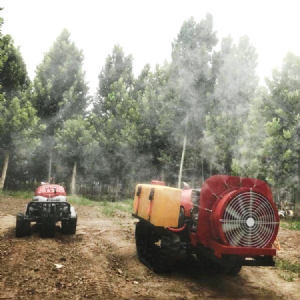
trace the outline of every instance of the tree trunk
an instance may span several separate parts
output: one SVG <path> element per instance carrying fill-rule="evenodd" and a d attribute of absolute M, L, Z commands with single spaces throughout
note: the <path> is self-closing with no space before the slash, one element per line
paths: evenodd
<path fill-rule="evenodd" d="M 119 177 L 117 177 L 116 180 L 115 196 L 115 201 L 119 200 L 118 199 L 119 193 Z"/>
<path fill-rule="evenodd" d="M 186 134 L 185 134 L 183 143 L 182 158 L 181 156 L 180 169 L 178 179 L 178 189 L 182 188 L 181 187 L 181 182 L 183 167 L 184 159 L 185 155 L 186 141 Z"/>
<path fill-rule="evenodd" d="M 76 178 L 77 164 L 75 161 L 74 163 L 72 175 L 71 184 L 71 195 L 75 195 L 76 193 Z"/>
<path fill-rule="evenodd" d="M 229 151 L 225 156 L 225 161 L 224 166 L 225 170 L 225 174 L 230 175 L 231 175 L 232 170 L 231 166 L 232 164 L 232 157 L 233 157 L 231 152 Z"/>
<path fill-rule="evenodd" d="M 165 181 L 165 173 L 163 169 L 161 171 L 160 179 L 161 181 Z"/>
<path fill-rule="evenodd" d="M 8 167 L 9 159 L 9 153 L 7 152 L 6 151 L 4 159 L 4 163 L 2 171 L 2 176 L 0 178 L 0 190 L 2 190 L 4 186 L 5 178 L 6 180 L 6 175 Z"/>
<path fill-rule="evenodd" d="M 48 174 L 48 183 L 52 183 L 51 176 L 52 178 L 52 149 L 51 147 L 49 158 Z"/>
<path fill-rule="evenodd" d="M 202 157 L 202 162 L 201 166 L 202 172 L 202 181 L 201 185 L 203 185 L 204 181 L 204 164 L 203 159 Z"/>

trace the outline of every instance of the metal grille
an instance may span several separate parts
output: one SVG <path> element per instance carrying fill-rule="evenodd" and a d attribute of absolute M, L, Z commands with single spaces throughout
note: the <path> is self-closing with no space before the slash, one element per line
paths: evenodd
<path fill-rule="evenodd" d="M 268 200 L 263 196 L 250 190 L 251 191 L 240 194 L 231 200 L 225 210 L 223 217 L 220 221 L 222 224 L 222 228 L 226 238 L 232 246 L 253 247 L 265 247 L 271 242 L 274 232 L 278 226 L 278 222 L 276 222 L 276 217 L 274 209 Z"/>

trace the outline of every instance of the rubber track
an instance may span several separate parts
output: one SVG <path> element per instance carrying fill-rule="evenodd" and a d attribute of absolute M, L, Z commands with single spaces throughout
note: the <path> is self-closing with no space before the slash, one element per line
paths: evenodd
<path fill-rule="evenodd" d="M 173 233 L 169 233 L 166 235 L 161 237 L 161 246 L 159 250 L 159 253 L 155 262 L 153 271 L 160 273 L 163 272 L 171 272 L 174 267 L 178 258 L 179 253 L 180 249 L 180 240 L 178 236 Z"/>
<path fill-rule="evenodd" d="M 154 271 L 159 273 L 171 271 L 176 263 L 179 254 L 180 248 L 180 238 L 176 234 L 166 231 L 165 235 L 159 236 L 155 233 L 155 229 L 151 228 L 147 223 L 141 221 L 137 223 L 135 235 L 136 239 L 136 243 L 138 258 L 148 267 Z M 156 242 L 161 240 L 160 246 L 156 245 Z"/>

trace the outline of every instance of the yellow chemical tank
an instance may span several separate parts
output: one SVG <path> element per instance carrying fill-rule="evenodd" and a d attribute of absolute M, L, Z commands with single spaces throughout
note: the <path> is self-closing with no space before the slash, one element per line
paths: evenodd
<path fill-rule="evenodd" d="M 132 212 L 134 216 L 145 219 L 151 223 L 156 226 L 169 227 L 178 227 L 178 222 L 180 209 L 181 193 L 180 189 L 154 184 L 137 184 L 135 191 L 133 207 L 133 211 Z"/>

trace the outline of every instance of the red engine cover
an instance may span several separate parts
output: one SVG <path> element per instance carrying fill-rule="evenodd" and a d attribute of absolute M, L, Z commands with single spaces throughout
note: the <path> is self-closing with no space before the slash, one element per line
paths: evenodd
<path fill-rule="evenodd" d="M 199 210 L 199 220 L 197 228 L 197 240 L 207 247 L 216 242 L 226 246 L 256 248 L 270 247 L 277 235 L 279 227 L 279 219 L 276 206 L 273 201 L 271 190 L 265 182 L 257 179 L 244 178 L 221 175 L 217 175 L 209 178 L 204 184 L 201 191 Z"/>
<path fill-rule="evenodd" d="M 190 211 L 193 206 L 192 200 L 191 199 L 192 189 L 184 189 L 183 191 L 182 189 L 181 206 L 184 207 L 184 213 L 186 217 L 190 217 Z"/>
<path fill-rule="evenodd" d="M 41 196 L 45 197 L 50 198 L 57 196 L 66 196 L 66 193 L 64 187 L 61 186 L 56 184 L 46 184 L 38 187 L 35 192 L 35 196 Z"/>

